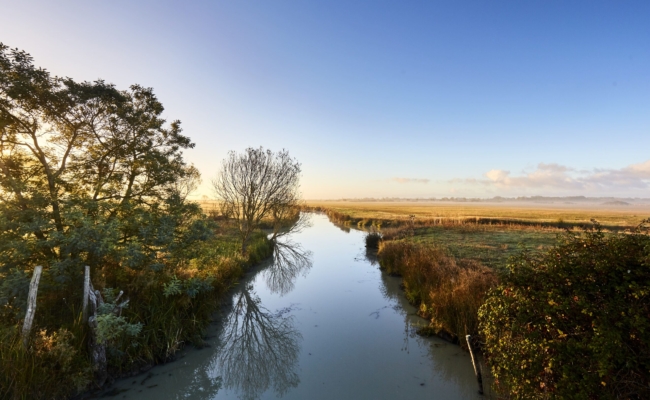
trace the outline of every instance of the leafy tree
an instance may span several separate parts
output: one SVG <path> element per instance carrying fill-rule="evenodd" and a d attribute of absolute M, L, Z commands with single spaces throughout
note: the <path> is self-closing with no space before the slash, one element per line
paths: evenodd
<path fill-rule="evenodd" d="M 650 398 L 650 240 L 645 224 L 632 234 L 604 234 L 597 224 L 594 229 L 581 234 L 566 233 L 555 247 L 538 256 L 526 252 L 511 260 L 501 285 L 492 291 L 479 313 L 488 359 L 499 386 L 517 399 L 543 398 L 574 399 Z"/>
<path fill-rule="evenodd" d="M 261 148 L 247 148 L 242 155 L 231 151 L 223 162 L 222 167 L 217 176 L 212 182 L 215 193 L 219 197 L 222 213 L 234 219 L 238 225 L 243 253 L 245 252 L 250 236 L 254 229 L 258 228 L 262 220 L 267 217 L 273 219 L 276 236 L 283 222 L 295 215 L 299 200 L 299 180 L 301 169 L 300 163 L 290 157 L 286 150 L 277 153 Z"/>
<path fill-rule="evenodd" d="M 182 134 L 179 120 L 168 123 L 162 118 L 163 108 L 151 89 L 134 85 L 128 90 L 119 90 L 103 81 L 77 83 L 72 79 L 51 76 L 46 70 L 34 66 L 31 57 L 25 52 L 0 44 L 0 212 L 0 303 L 13 305 L 2 309 L 6 317 L 17 318 L 28 286 L 29 274 L 34 265 L 44 265 L 45 289 L 67 290 L 72 296 L 81 290 L 82 265 L 89 265 L 106 279 L 122 279 L 131 283 L 124 269 L 158 271 L 189 254 L 196 242 L 206 238 L 210 233 L 197 205 L 185 203 L 184 198 L 198 178 L 198 171 L 183 160 L 181 151 L 194 147 L 190 139 Z"/>

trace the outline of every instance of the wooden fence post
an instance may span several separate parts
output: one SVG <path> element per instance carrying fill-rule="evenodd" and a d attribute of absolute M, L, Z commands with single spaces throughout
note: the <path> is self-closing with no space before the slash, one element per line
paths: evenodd
<path fill-rule="evenodd" d="M 482 375 L 480 370 L 480 366 L 477 365 L 473 348 L 471 341 L 471 335 L 466 335 L 466 339 L 471 357 L 472 362 L 476 377 L 478 382 L 479 388 L 479 394 L 483 395 L 483 390 Z"/>
<path fill-rule="evenodd" d="M 88 344 L 90 351 L 96 383 L 101 387 L 106 381 L 108 376 L 107 371 L 107 361 L 105 344 L 99 341 L 97 337 L 98 322 L 97 319 L 97 310 L 103 303 L 103 299 L 99 290 L 95 290 L 90 279 L 90 269 L 87 265 L 85 268 L 84 285 L 83 314 L 84 322 L 87 322 L 90 328 L 90 332 Z"/>
<path fill-rule="evenodd" d="M 34 318 L 36 307 L 37 292 L 42 271 L 42 266 L 36 266 L 34 270 L 32 279 L 31 279 L 28 298 L 28 306 L 24 322 L 22 331 L 23 343 L 26 348 L 28 342 L 29 336 Z"/>
<path fill-rule="evenodd" d="M 84 324 L 88 319 L 88 303 L 91 283 L 90 282 L 90 267 L 85 265 L 84 278 L 83 300 L 82 309 L 82 317 Z"/>

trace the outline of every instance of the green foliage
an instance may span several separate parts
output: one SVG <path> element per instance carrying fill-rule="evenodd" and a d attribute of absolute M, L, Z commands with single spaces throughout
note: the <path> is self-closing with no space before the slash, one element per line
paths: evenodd
<path fill-rule="evenodd" d="M 104 304 L 100 305 L 97 310 L 97 339 L 100 343 L 104 343 L 110 345 L 118 338 L 124 335 L 134 337 L 138 335 L 143 327 L 142 323 L 129 323 L 127 319 L 121 315 L 121 310 L 128 307 L 129 300 L 125 300 L 118 304 L 118 300 L 114 289 L 110 288 L 104 288 Z"/>
<path fill-rule="evenodd" d="M 595 229 L 581 234 L 565 233 L 557 245 L 540 256 L 525 252 L 511 260 L 500 286 L 492 291 L 480 311 L 481 330 L 492 371 L 501 389 L 511 393 L 512 398 L 521 399 L 539 398 L 582 399 L 650 398 L 650 237 L 640 229 L 636 233 L 605 235 L 596 224 Z"/>
<path fill-rule="evenodd" d="M 97 316 L 98 327 L 97 330 L 97 338 L 99 342 L 107 343 L 112 341 L 123 335 L 132 336 L 137 336 L 140 332 L 142 328 L 142 324 L 138 323 L 134 324 L 129 323 L 124 317 L 109 313 L 101 314 Z"/>
<path fill-rule="evenodd" d="M 196 169 L 184 163 L 181 150 L 194 147 L 188 137 L 182 135 L 178 120 L 168 124 L 160 116 L 164 109 L 151 89 L 135 85 L 124 92 L 102 81 L 78 83 L 69 78 L 52 77 L 46 70 L 34 67 L 29 54 L 0 45 L 0 193 L 0 277 L 13 282 L 0 285 L 0 296 L 6 317 L 15 322 L 22 316 L 26 277 L 36 265 L 44 265 L 43 286 L 69 299 L 79 286 L 83 265 L 104 269 L 101 274 L 110 274 L 112 269 L 124 267 L 137 270 L 150 268 L 160 270 L 191 254 L 211 233 L 209 223 L 203 219 L 198 205 L 184 202 L 178 183 L 197 178 Z"/>

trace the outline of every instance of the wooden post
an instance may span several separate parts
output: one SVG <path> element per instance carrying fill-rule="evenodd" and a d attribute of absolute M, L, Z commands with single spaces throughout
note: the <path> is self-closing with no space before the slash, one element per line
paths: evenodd
<path fill-rule="evenodd" d="M 105 344 L 101 342 L 97 339 L 97 331 L 98 327 L 97 316 L 97 309 L 103 304 L 103 300 L 100 291 L 93 288 L 92 283 L 89 279 L 84 283 L 89 283 L 84 288 L 84 294 L 88 289 L 87 294 L 88 311 L 86 315 L 88 316 L 87 322 L 90 328 L 90 334 L 88 344 L 90 351 L 96 383 L 101 387 L 106 381 L 108 376 L 107 371 L 107 361 Z M 89 271 L 88 266 L 85 271 Z"/>
<path fill-rule="evenodd" d="M 22 331 L 23 341 L 24 346 L 27 346 L 30 333 L 35 313 L 36 307 L 36 302 L 38 287 L 42 271 L 42 266 L 36 266 L 34 270 L 32 279 L 30 283 L 29 293 L 28 298 L 28 306 L 24 322 Z"/>
<path fill-rule="evenodd" d="M 471 357 L 472 362 L 476 377 L 478 382 L 479 388 L 479 394 L 483 395 L 483 390 L 482 375 L 479 367 L 475 358 L 475 356 L 473 348 L 471 341 L 471 335 L 466 335 L 466 339 Z"/>
<path fill-rule="evenodd" d="M 90 267 L 85 265 L 84 280 L 83 298 L 82 311 L 82 317 L 84 324 L 88 319 L 88 306 L 89 296 L 91 291 L 90 274 Z"/>

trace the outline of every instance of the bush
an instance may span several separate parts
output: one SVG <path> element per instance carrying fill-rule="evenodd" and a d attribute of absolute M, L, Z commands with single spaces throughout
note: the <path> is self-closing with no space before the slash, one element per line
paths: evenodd
<path fill-rule="evenodd" d="M 390 274 L 402 276 L 406 294 L 409 301 L 420 308 L 420 315 L 431 320 L 429 331 L 466 346 L 466 341 L 457 339 L 467 334 L 478 334 L 478 318 L 477 313 L 489 289 L 496 285 L 497 279 L 493 271 L 475 261 L 467 260 L 457 260 L 447 255 L 442 249 L 401 241 L 381 242 L 378 255 L 381 268 Z"/>
<path fill-rule="evenodd" d="M 544 254 L 534 256 L 526 252 L 512 259 L 500 286 L 492 290 L 480 313 L 481 329 L 491 369 L 501 390 L 510 392 L 514 399 L 547 398 L 562 398 L 581 399 L 650 398 L 650 237 L 640 231 L 632 234 L 605 235 L 597 225 L 593 230 L 578 234 L 567 233 L 560 237 L 557 245 Z"/>

